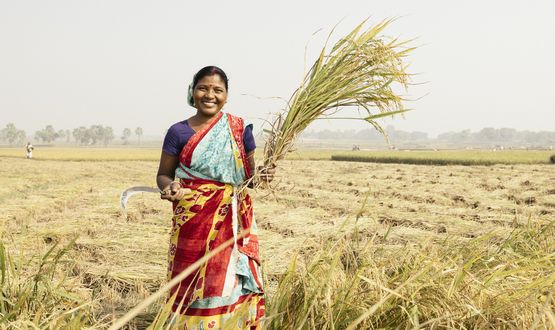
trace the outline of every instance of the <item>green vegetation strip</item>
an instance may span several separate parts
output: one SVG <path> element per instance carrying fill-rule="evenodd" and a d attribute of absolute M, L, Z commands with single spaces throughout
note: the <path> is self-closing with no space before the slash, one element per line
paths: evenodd
<path fill-rule="evenodd" d="M 507 164 L 548 164 L 551 151 L 503 151 L 499 152 L 487 151 L 468 151 L 387 151 L 365 152 L 347 152 L 332 154 L 330 160 L 339 161 L 366 162 L 385 163 L 417 164 L 424 165 L 484 165 Z"/>

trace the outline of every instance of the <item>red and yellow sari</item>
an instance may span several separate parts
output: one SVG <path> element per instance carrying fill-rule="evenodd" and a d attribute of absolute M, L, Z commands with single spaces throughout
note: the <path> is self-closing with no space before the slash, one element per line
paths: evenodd
<path fill-rule="evenodd" d="M 209 127 L 195 133 L 184 147 L 180 155 L 180 163 L 175 172 L 183 187 L 191 189 L 191 193 L 179 202 L 175 202 L 169 253 L 168 275 L 170 279 L 177 275 L 203 256 L 230 239 L 234 239 L 234 243 L 212 258 L 174 288 L 171 293 L 177 296 L 173 307 L 174 311 L 184 316 L 186 329 L 219 329 L 227 322 L 233 322 L 234 329 L 260 329 L 260 320 L 264 314 L 264 303 L 262 274 L 260 266 L 258 240 L 251 199 L 246 190 L 237 189 L 250 175 L 243 143 L 243 134 L 244 124 L 242 119 L 221 112 Z"/>

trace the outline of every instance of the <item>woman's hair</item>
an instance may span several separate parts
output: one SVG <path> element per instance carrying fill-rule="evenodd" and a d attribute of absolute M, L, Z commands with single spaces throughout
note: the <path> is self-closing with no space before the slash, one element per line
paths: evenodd
<path fill-rule="evenodd" d="M 206 66 L 200 70 L 194 75 L 192 87 L 194 90 L 194 88 L 197 84 L 199 80 L 206 76 L 216 75 L 217 73 L 224 82 L 224 84 L 227 92 L 228 88 L 228 80 L 227 76 L 223 70 L 218 67 L 214 66 Z"/>

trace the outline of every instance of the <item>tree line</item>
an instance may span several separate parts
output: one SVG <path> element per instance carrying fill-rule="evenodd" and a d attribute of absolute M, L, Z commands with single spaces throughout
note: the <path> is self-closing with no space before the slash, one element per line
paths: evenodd
<path fill-rule="evenodd" d="M 423 144 L 432 143 L 446 143 L 454 145 L 483 145 L 492 146 L 496 145 L 503 146 L 548 146 L 555 145 L 555 131 L 520 131 L 513 128 L 497 128 L 487 127 L 474 132 L 468 129 L 460 131 L 453 131 L 440 134 L 436 138 L 429 137 L 427 133 L 415 131 L 405 131 L 396 129 L 392 126 L 388 126 L 385 130 L 391 143 L 419 143 Z M 302 137 L 307 138 L 314 138 L 322 140 L 351 140 L 383 142 L 385 138 L 373 128 L 357 130 L 334 130 L 308 131 L 303 133 Z"/>
<path fill-rule="evenodd" d="M 51 125 L 46 125 L 46 127 L 34 133 L 34 140 L 39 142 L 48 143 L 52 143 L 56 141 L 63 140 L 68 143 L 73 142 L 80 145 L 107 145 L 113 142 L 117 138 L 112 127 L 100 125 L 82 126 L 72 129 L 74 130 L 64 129 L 57 130 Z M 17 128 L 13 123 L 9 123 L 4 128 L 0 130 L 0 142 L 7 143 L 11 145 L 16 144 L 23 144 L 32 138 L 28 137 L 25 131 Z M 129 144 L 133 132 L 137 138 L 139 145 L 143 134 L 143 129 L 137 126 L 133 131 L 129 128 L 124 128 L 120 137 L 123 144 Z"/>

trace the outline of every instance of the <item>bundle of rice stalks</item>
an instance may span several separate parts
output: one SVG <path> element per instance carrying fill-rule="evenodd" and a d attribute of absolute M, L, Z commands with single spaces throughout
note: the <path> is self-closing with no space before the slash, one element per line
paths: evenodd
<path fill-rule="evenodd" d="M 406 47 L 408 41 L 401 41 L 379 35 L 392 20 L 386 20 L 363 31 L 364 21 L 346 36 L 341 38 L 329 51 L 325 45 L 318 58 L 305 76 L 301 85 L 292 95 L 285 111 L 277 116 L 270 130 L 266 130 L 269 135 L 264 150 L 264 165 L 268 167 L 272 166 L 290 151 L 297 136 L 311 123 L 318 118 L 330 116 L 347 107 L 356 107 L 365 111 L 365 115 L 358 118 L 341 118 L 366 120 L 385 136 L 385 132 L 375 119 L 405 112 L 402 102 L 403 98 L 394 91 L 397 86 L 407 87 L 409 75 L 403 60 L 414 48 Z"/>

